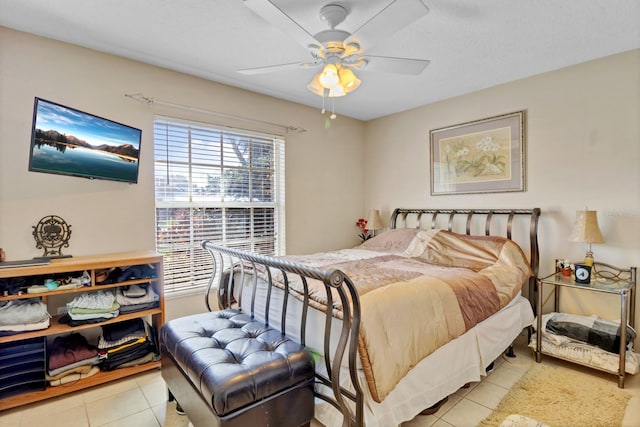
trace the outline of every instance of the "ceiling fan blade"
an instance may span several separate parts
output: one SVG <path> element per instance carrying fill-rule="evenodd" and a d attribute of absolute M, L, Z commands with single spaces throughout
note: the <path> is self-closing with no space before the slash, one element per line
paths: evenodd
<path fill-rule="evenodd" d="M 380 41 L 384 40 L 411 23 L 416 21 L 420 18 L 428 13 L 429 9 L 421 0 L 395 0 L 355 31 L 345 40 L 345 44 L 354 42 L 368 50 Z"/>
<path fill-rule="evenodd" d="M 308 48 L 311 46 L 317 46 L 322 45 L 314 37 L 296 22 L 277 6 L 268 0 L 244 0 L 244 4 L 265 20 L 292 38 L 303 47 Z"/>
<path fill-rule="evenodd" d="M 283 64 L 261 67 L 238 70 L 239 73 L 246 75 L 252 75 L 261 74 L 280 71 L 284 71 L 296 69 L 306 69 L 319 67 L 323 63 L 319 61 L 317 62 L 300 62 Z"/>
<path fill-rule="evenodd" d="M 430 64 L 429 60 L 416 59 L 367 55 L 364 58 L 367 64 L 362 67 L 363 70 L 390 73 L 395 73 L 409 75 L 418 75 Z"/>

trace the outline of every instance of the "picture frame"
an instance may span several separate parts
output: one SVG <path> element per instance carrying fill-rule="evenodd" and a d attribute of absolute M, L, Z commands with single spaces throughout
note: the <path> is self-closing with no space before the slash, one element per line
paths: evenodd
<path fill-rule="evenodd" d="M 526 163 L 525 159 L 526 137 L 526 110 L 514 112 L 436 129 L 430 131 L 431 195 L 442 195 L 507 192 L 525 192 Z"/>

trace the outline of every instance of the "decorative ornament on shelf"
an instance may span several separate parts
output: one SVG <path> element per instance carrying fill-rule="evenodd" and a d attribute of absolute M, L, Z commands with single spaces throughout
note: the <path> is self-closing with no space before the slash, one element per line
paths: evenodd
<path fill-rule="evenodd" d="M 577 211 L 573 230 L 568 240 L 572 242 L 582 242 L 587 243 L 587 250 L 584 261 L 584 265 L 592 266 L 594 261 L 593 254 L 591 247 L 591 243 L 603 243 L 604 240 L 599 228 L 597 218 L 597 211 L 585 209 L 584 211 Z"/>
<path fill-rule="evenodd" d="M 570 262 L 569 260 L 565 259 L 560 259 L 562 260 L 558 260 L 556 265 L 557 267 L 560 271 L 563 276 L 571 276 L 573 269 L 574 271 L 575 265 Z"/>
<path fill-rule="evenodd" d="M 62 255 L 61 247 L 69 247 L 69 241 L 71 233 L 71 226 L 62 218 L 56 215 L 48 215 L 41 219 L 36 226 L 33 226 L 33 235 L 36 242 L 36 248 L 44 250 L 43 258 L 67 258 L 72 255 Z"/>

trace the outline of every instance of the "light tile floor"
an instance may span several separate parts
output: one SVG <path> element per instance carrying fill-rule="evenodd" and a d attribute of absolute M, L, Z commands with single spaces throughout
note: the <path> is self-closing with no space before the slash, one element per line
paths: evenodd
<path fill-rule="evenodd" d="M 187 427 L 189 423 L 188 417 L 178 415 L 175 411 L 175 404 L 167 402 L 166 388 L 158 370 L 78 393 L 6 411 L 0 413 L 0 427 L 7 427 L 106 427 Z M 510 388 L 527 370 L 534 363 L 532 354 L 525 341 L 519 339 L 515 346 L 517 357 L 513 359 L 503 357 L 496 361 L 495 368 L 482 382 L 472 384 L 469 388 L 458 390 L 436 414 L 428 416 L 418 416 L 413 420 L 403 423 L 401 427 L 473 427 L 490 414 Z M 633 396 L 627 407 L 623 427 L 640 426 L 640 374 L 627 377 L 625 387 Z M 544 364 L 564 364 L 582 372 L 586 375 L 596 375 L 616 381 L 614 376 L 549 358 L 543 358 Z M 314 427 L 320 424 L 312 423 Z"/>

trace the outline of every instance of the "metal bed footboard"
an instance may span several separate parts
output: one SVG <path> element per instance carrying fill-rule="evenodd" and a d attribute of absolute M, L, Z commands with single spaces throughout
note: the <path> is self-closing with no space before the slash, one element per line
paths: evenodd
<path fill-rule="evenodd" d="M 293 280 L 301 284 L 304 290 L 301 314 L 298 319 L 300 336 L 296 337 L 300 344 L 307 345 L 307 316 L 309 308 L 309 294 L 308 281 L 312 279 L 322 282 L 326 293 L 327 307 L 334 307 L 334 300 L 342 306 L 342 319 L 338 320 L 328 312 L 325 316 L 323 363 L 328 376 L 315 371 L 316 385 L 314 393 L 316 397 L 331 404 L 343 414 L 343 426 L 363 426 L 363 394 L 357 378 L 357 346 L 360 323 L 360 304 L 358 294 L 351 280 L 339 269 L 322 270 L 280 259 L 230 248 L 205 241 L 201 246 L 210 253 L 213 261 L 213 272 L 205 298 L 207 308 L 212 311 L 208 298 L 213 286 L 217 288 L 218 308 L 238 308 L 254 317 L 259 312 L 264 318 L 264 323 L 269 326 L 270 306 L 272 302 L 272 290 L 278 286 L 274 284 L 273 274 L 277 272 L 281 273 L 285 296 L 282 300 L 280 324 L 280 331 L 287 336 L 287 324 L 289 285 Z M 261 266 L 265 267 L 266 283 L 266 302 L 263 307 L 256 306 L 256 292 L 258 285 L 258 275 L 253 273 Z M 234 299 L 234 285 L 252 285 L 252 297 L 250 302 L 245 304 L 241 297 Z M 348 361 L 350 380 L 353 387 L 353 392 L 341 386 L 341 363 L 346 356 Z M 332 324 L 337 321 L 341 322 L 340 335 L 332 351 Z M 331 393 L 326 393 L 327 388 L 331 389 Z"/>

